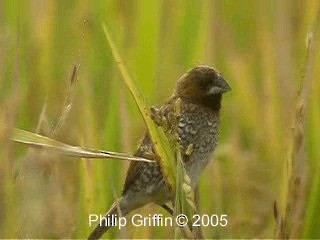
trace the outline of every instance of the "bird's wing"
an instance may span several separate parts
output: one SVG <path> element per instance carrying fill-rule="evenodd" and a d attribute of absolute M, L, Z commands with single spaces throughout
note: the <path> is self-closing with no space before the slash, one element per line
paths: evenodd
<path fill-rule="evenodd" d="M 139 174 L 140 174 L 144 162 L 136 161 L 131 161 L 128 169 L 126 178 L 123 190 L 123 194 L 127 193 L 126 192 Z M 153 153 L 154 153 L 151 140 L 148 134 L 145 134 L 145 136 L 142 142 L 139 146 L 134 155 L 134 156 L 138 156 L 146 158 L 152 160 L 156 160 L 154 159 L 153 158 Z"/>
<path fill-rule="evenodd" d="M 163 105 L 159 107 L 152 107 L 151 110 L 151 116 L 154 121 L 157 125 L 161 125 L 162 118 L 165 117 L 170 127 L 170 120 L 168 116 L 169 114 L 173 112 L 173 103 L 175 99 L 174 98 L 170 98 L 168 102 L 167 102 Z M 135 153 L 134 156 L 139 157 L 141 157 L 152 160 L 156 160 L 155 158 L 155 154 L 154 149 L 152 145 L 152 142 L 148 133 L 146 133 L 145 136 L 142 141 Z M 126 180 L 124 185 L 123 194 L 127 191 L 136 178 L 141 172 L 143 168 L 142 166 L 145 164 L 154 164 L 152 163 L 147 163 L 139 161 L 131 161 L 127 173 Z"/>

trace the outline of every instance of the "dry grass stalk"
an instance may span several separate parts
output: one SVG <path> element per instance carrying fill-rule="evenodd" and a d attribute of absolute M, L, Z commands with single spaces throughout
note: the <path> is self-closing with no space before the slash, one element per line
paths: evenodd
<path fill-rule="evenodd" d="M 301 76 L 301 86 L 297 100 L 296 109 L 292 133 L 292 141 L 289 150 L 287 162 L 287 187 L 284 206 L 282 210 L 281 218 L 278 219 L 275 237 L 286 239 L 294 237 L 299 237 L 301 233 L 296 231 L 297 228 L 301 229 L 299 225 L 299 219 L 294 218 L 294 214 L 298 212 L 299 216 L 303 215 L 305 198 L 302 196 L 305 191 L 302 187 L 305 187 L 306 175 L 306 169 L 307 165 L 306 160 L 305 131 L 306 111 L 308 103 L 308 99 L 311 92 L 311 85 L 314 67 L 316 48 L 316 41 L 319 35 L 320 19 L 320 10 L 319 10 L 311 30 L 307 35 L 306 42 L 307 47 L 305 60 Z"/>

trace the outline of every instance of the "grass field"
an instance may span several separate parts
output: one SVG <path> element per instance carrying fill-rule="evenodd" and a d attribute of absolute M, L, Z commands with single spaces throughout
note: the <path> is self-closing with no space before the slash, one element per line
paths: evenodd
<path fill-rule="evenodd" d="M 135 150 L 145 130 L 144 122 L 118 70 L 103 31 L 102 23 L 106 24 L 131 75 L 149 105 L 161 103 L 171 95 L 176 81 L 186 70 L 200 64 L 213 66 L 222 72 L 232 89 L 223 99 L 220 143 L 214 155 L 214 160 L 202 174 L 200 186 L 200 214 L 228 214 L 227 227 L 202 227 L 205 238 L 320 238 L 320 80 L 320 15 L 319 0 L 273 0 L 269 1 L 247 0 L 243 1 L 223 0 L 179 0 L 150 1 L 144 0 L 93 0 L 69 1 L 31 0 L 0 0 L 0 238 L 85 238 L 92 229 L 88 224 L 89 213 L 104 214 L 121 191 L 129 162 L 117 160 L 91 160 L 77 159 L 33 149 L 8 141 L 14 127 L 42 134 L 69 144 L 129 153 Z M 174 238 L 174 228 L 156 227 L 134 227 L 130 225 L 124 230 L 113 229 L 105 236 L 111 238 Z M 168 214 L 154 204 L 135 211 L 144 215 L 157 213 Z M 73 68 L 77 69 L 76 79 L 71 83 Z"/>

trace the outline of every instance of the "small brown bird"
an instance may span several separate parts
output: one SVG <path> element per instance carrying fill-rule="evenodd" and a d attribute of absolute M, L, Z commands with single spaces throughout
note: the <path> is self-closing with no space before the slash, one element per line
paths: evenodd
<path fill-rule="evenodd" d="M 165 117 L 170 129 L 172 126 L 171 120 L 174 112 L 174 105 L 177 99 L 181 98 L 181 110 L 178 125 L 178 133 L 180 140 L 181 147 L 186 150 L 190 144 L 194 145 L 190 155 L 184 155 L 183 159 L 187 174 L 191 181 L 191 187 L 194 189 L 198 182 L 201 173 L 212 157 L 212 154 L 218 142 L 219 134 L 219 125 L 222 93 L 232 90 L 220 73 L 208 66 L 197 66 L 186 73 L 179 79 L 172 97 L 163 105 L 157 108 L 153 108 L 154 118 L 157 124 L 157 116 Z M 122 195 L 112 206 L 105 216 L 109 218 L 119 211 L 123 217 L 131 211 L 152 202 L 162 206 L 174 199 L 174 195 L 168 189 L 160 170 L 160 166 L 156 163 L 136 162 L 131 162 L 127 175 Z M 151 159 L 154 152 L 150 138 L 147 133 L 134 155 L 145 158 Z M 99 239 L 110 227 L 104 223 L 97 226 L 90 235 L 88 239 Z"/>

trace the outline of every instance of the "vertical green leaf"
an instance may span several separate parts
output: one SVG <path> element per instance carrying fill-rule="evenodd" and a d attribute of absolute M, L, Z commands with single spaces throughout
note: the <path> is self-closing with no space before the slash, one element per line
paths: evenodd
<path fill-rule="evenodd" d="M 157 126 L 153 121 L 150 116 L 150 110 L 145 101 L 143 96 L 140 92 L 131 78 L 123 62 L 113 41 L 110 34 L 107 29 L 105 25 L 103 25 L 103 29 L 109 44 L 118 67 L 126 84 L 130 91 L 137 105 L 144 120 L 153 143 L 154 147 L 156 153 L 159 157 L 158 161 L 161 167 L 165 180 L 168 185 L 169 189 L 174 190 L 175 188 L 175 155 L 170 143 L 162 128 Z"/>

